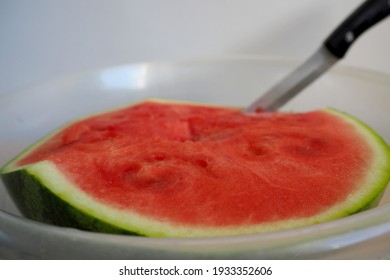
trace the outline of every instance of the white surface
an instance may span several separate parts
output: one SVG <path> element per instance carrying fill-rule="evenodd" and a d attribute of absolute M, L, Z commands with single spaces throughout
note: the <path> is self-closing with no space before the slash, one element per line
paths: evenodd
<path fill-rule="evenodd" d="M 361 0 L 296 0 L 292 1 L 248 0 L 142 0 L 84 1 L 72 0 L 63 1 L 55 0 L 0 0 L 0 94 L 31 84 L 74 72 L 132 62 L 220 56 L 227 54 L 247 54 L 254 55 L 291 57 L 303 59 L 310 55 L 337 24 L 359 4 Z M 389 29 L 390 25 L 388 18 L 362 37 L 350 51 L 343 63 L 390 73 L 390 66 L 387 51 L 390 47 Z"/>

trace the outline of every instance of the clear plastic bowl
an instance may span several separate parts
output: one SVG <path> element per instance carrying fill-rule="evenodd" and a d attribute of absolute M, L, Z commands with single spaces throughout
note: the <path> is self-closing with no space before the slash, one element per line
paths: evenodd
<path fill-rule="evenodd" d="M 228 105 L 245 106 L 296 66 L 296 62 L 278 59 L 251 57 L 236 57 L 192 61 L 149 63 L 126 65 L 77 74 L 0 96 L 0 165 L 4 164 L 22 150 L 47 133 L 65 122 L 84 115 L 150 97 L 189 100 Z M 345 218 L 317 225 L 271 233 L 219 238 L 176 239 L 172 238 L 151 238 L 94 233 L 70 228 L 63 228 L 40 223 L 21 217 L 6 193 L 4 186 L 0 184 L 0 258 L 15 259 L 35 258 L 42 259 L 373 259 L 390 259 L 390 197 L 388 191 L 377 208 Z M 282 110 L 302 111 L 331 106 L 347 112 L 363 120 L 390 142 L 390 77 L 383 74 L 345 67 L 338 65 L 289 103 Z"/>

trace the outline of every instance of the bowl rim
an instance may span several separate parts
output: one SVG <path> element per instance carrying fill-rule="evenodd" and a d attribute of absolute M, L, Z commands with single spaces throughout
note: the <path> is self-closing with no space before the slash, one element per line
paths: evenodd
<path fill-rule="evenodd" d="M 139 61 L 95 67 L 80 70 L 33 82 L 28 83 L 7 91 L 1 92 L 0 97 L 0 101 L 4 98 L 9 98 L 10 96 L 23 94 L 27 91 L 52 84 L 60 83 L 67 80 L 72 80 L 82 78 L 86 76 L 104 71 L 111 71 L 123 68 L 132 67 L 137 67 L 147 65 L 159 65 L 163 66 L 172 65 L 198 64 L 213 63 L 220 63 L 225 62 L 232 63 L 240 61 L 242 62 L 273 63 L 282 64 L 286 66 L 293 67 L 298 66 L 303 60 L 295 57 L 288 57 L 272 55 L 261 55 L 239 54 L 234 55 L 206 56 L 191 58 L 186 58 L 171 60 L 151 60 Z M 390 85 L 390 73 L 382 72 L 378 70 L 371 69 L 345 64 L 343 62 L 339 62 L 326 72 L 322 75 L 329 73 L 334 74 L 339 74 L 349 76 L 359 76 L 364 75 L 365 79 L 380 79 L 381 83 L 384 83 Z"/>
<path fill-rule="evenodd" d="M 160 248 L 172 249 L 172 244 L 178 248 L 195 248 L 199 247 L 224 248 L 227 244 L 231 247 L 238 248 L 244 244 L 255 249 L 264 246 L 279 246 L 283 244 L 296 244 L 316 239 L 316 237 L 324 238 L 333 237 L 340 234 L 347 235 L 371 228 L 379 228 L 371 237 L 390 233 L 390 204 L 387 204 L 347 217 L 319 224 L 303 227 L 265 233 L 259 233 L 236 236 L 189 238 L 153 238 L 137 236 L 130 236 L 102 233 L 90 232 L 71 228 L 67 228 L 41 223 L 16 215 L 0 209 L 0 222 L 6 228 L 21 229 L 27 227 L 33 231 L 61 238 L 71 238 L 66 236 L 71 232 L 72 238 L 80 238 L 96 242 L 118 244 L 124 246 L 137 244 L 137 246 L 156 246 Z M 138 65 L 181 65 L 189 63 L 216 63 L 227 62 L 232 63 L 240 61 L 250 61 L 258 63 L 275 63 L 287 65 L 293 68 L 299 61 L 295 59 L 288 59 L 280 57 L 236 55 L 197 59 L 188 59 L 169 61 L 160 61 L 129 63 L 77 72 L 23 87 L 0 95 L 0 102 L 12 96 L 24 94 L 32 88 L 38 88 L 46 85 L 59 83 L 77 78 L 84 78 L 89 75 L 93 75 L 103 71 Z M 364 75 L 366 79 L 378 79 L 385 84 L 390 86 L 390 75 L 377 71 L 351 66 L 340 65 L 329 71 L 339 75 L 358 77 Z M 359 241 L 356 239 L 339 246 L 348 246 L 352 243 Z"/>

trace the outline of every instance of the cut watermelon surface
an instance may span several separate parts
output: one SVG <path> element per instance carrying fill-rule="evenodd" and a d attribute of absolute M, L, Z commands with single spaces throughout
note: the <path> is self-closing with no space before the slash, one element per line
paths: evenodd
<path fill-rule="evenodd" d="M 279 230 L 309 225 L 347 216 L 375 205 L 390 180 L 390 149 L 376 133 L 361 122 L 332 108 L 301 113 L 267 113 L 243 114 L 239 109 L 172 102 L 146 101 L 131 106 L 95 115 L 72 123 L 52 133 L 25 151 L 1 170 L 2 178 L 15 202 L 25 216 L 42 222 L 94 231 L 162 237 L 197 237 L 234 235 Z"/>

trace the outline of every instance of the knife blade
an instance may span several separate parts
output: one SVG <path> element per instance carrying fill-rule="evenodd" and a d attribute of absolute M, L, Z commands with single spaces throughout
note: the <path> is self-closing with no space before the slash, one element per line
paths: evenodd
<path fill-rule="evenodd" d="M 259 98 L 246 108 L 246 112 L 257 112 L 260 107 L 260 111 L 275 111 L 291 99 L 336 63 L 339 60 L 331 54 L 326 48 L 322 47 L 301 65 L 273 87 L 266 92 Z"/>

